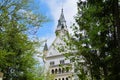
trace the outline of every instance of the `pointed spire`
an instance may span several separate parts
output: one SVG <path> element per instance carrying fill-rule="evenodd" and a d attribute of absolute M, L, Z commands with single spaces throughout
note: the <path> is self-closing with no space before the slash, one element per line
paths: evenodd
<path fill-rule="evenodd" d="M 61 12 L 60 18 L 59 18 L 57 27 L 56 32 L 63 30 L 63 29 L 67 31 L 66 21 L 64 15 L 63 9 L 62 7 Z"/>
<path fill-rule="evenodd" d="M 43 51 L 48 51 L 48 47 L 46 41 L 44 47 Z"/>
<path fill-rule="evenodd" d="M 63 7 L 61 10 L 61 14 L 59 20 L 61 23 L 66 22 L 65 17 L 64 19 Z"/>

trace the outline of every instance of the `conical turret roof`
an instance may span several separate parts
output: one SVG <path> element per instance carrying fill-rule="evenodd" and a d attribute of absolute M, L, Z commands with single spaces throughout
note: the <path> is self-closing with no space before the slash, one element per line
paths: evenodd
<path fill-rule="evenodd" d="M 61 13 L 59 20 L 61 22 L 66 22 L 63 11 L 63 10 L 62 8 Z"/>
<path fill-rule="evenodd" d="M 48 48 L 47 43 L 45 43 L 43 51 L 48 51 Z"/>
<path fill-rule="evenodd" d="M 59 17 L 57 28 L 56 31 L 59 31 L 63 29 L 67 31 L 66 21 L 64 15 L 63 8 L 61 11 L 60 19 Z"/>

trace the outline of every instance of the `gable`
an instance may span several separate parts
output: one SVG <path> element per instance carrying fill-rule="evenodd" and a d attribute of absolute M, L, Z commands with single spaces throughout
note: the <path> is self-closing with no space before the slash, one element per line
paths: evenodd
<path fill-rule="evenodd" d="M 63 54 L 59 52 L 58 47 L 60 47 L 60 46 L 65 44 L 65 42 L 61 39 L 59 38 L 61 37 L 56 37 L 56 38 L 53 42 L 52 44 L 48 50 L 46 57 L 54 56 L 59 55 Z"/>

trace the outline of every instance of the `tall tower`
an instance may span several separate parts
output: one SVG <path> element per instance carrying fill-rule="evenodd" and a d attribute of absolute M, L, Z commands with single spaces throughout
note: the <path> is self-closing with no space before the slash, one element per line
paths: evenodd
<path fill-rule="evenodd" d="M 73 74 L 73 70 L 71 69 L 72 65 L 69 59 L 68 61 L 63 54 L 65 52 L 60 52 L 57 47 L 60 47 L 62 45 L 63 48 L 65 45 L 65 41 L 64 43 L 63 37 L 67 35 L 68 31 L 65 18 L 64 15 L 63 9 L 62 8 L 61 13 L 60 18 L 59 18 L 57 27 L 55 33 L 56 33 L 56 37 L 52 44 L 48 49 L 45 57 L 45 61 L 46 71 L 50 71 L 48 72 L 52 75 L 54 75 L 54 79 L 52 80 L 73 80 L 72 76 Z"/>

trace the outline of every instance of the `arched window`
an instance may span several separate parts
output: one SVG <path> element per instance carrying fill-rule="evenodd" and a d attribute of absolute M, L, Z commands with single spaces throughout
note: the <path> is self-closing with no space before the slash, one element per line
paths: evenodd
<path fill-rule="evenodd" d="M 57 80 L 56 78 L 55 80 Z"/>
<path fill-rule="evenodd" d="M 51 73 L 54 74 L 54 69 L 53 70 L 52 68 Z"/>
<path fill-rule="evenodd" d="M 56 75 L 58 71 L 57 70 L 56 68 L 55 71 Z"/>
<path fill-rule="evenodd" d="M 60 67 L 59 69 L 59 73 L 63 72 L 62 71 Z"/>
<path fill-rule="evenodd" d="M 65 79 L 68 80 L 68 78 Z"/>
<path fill-rule="evenodd" d="M 64 78 L 61 79 L 64 80 Z"/>
<path fill-rule="evenodd" d="M 63 23 L 61 29 L 64 29 L 64 26 Z"/>

